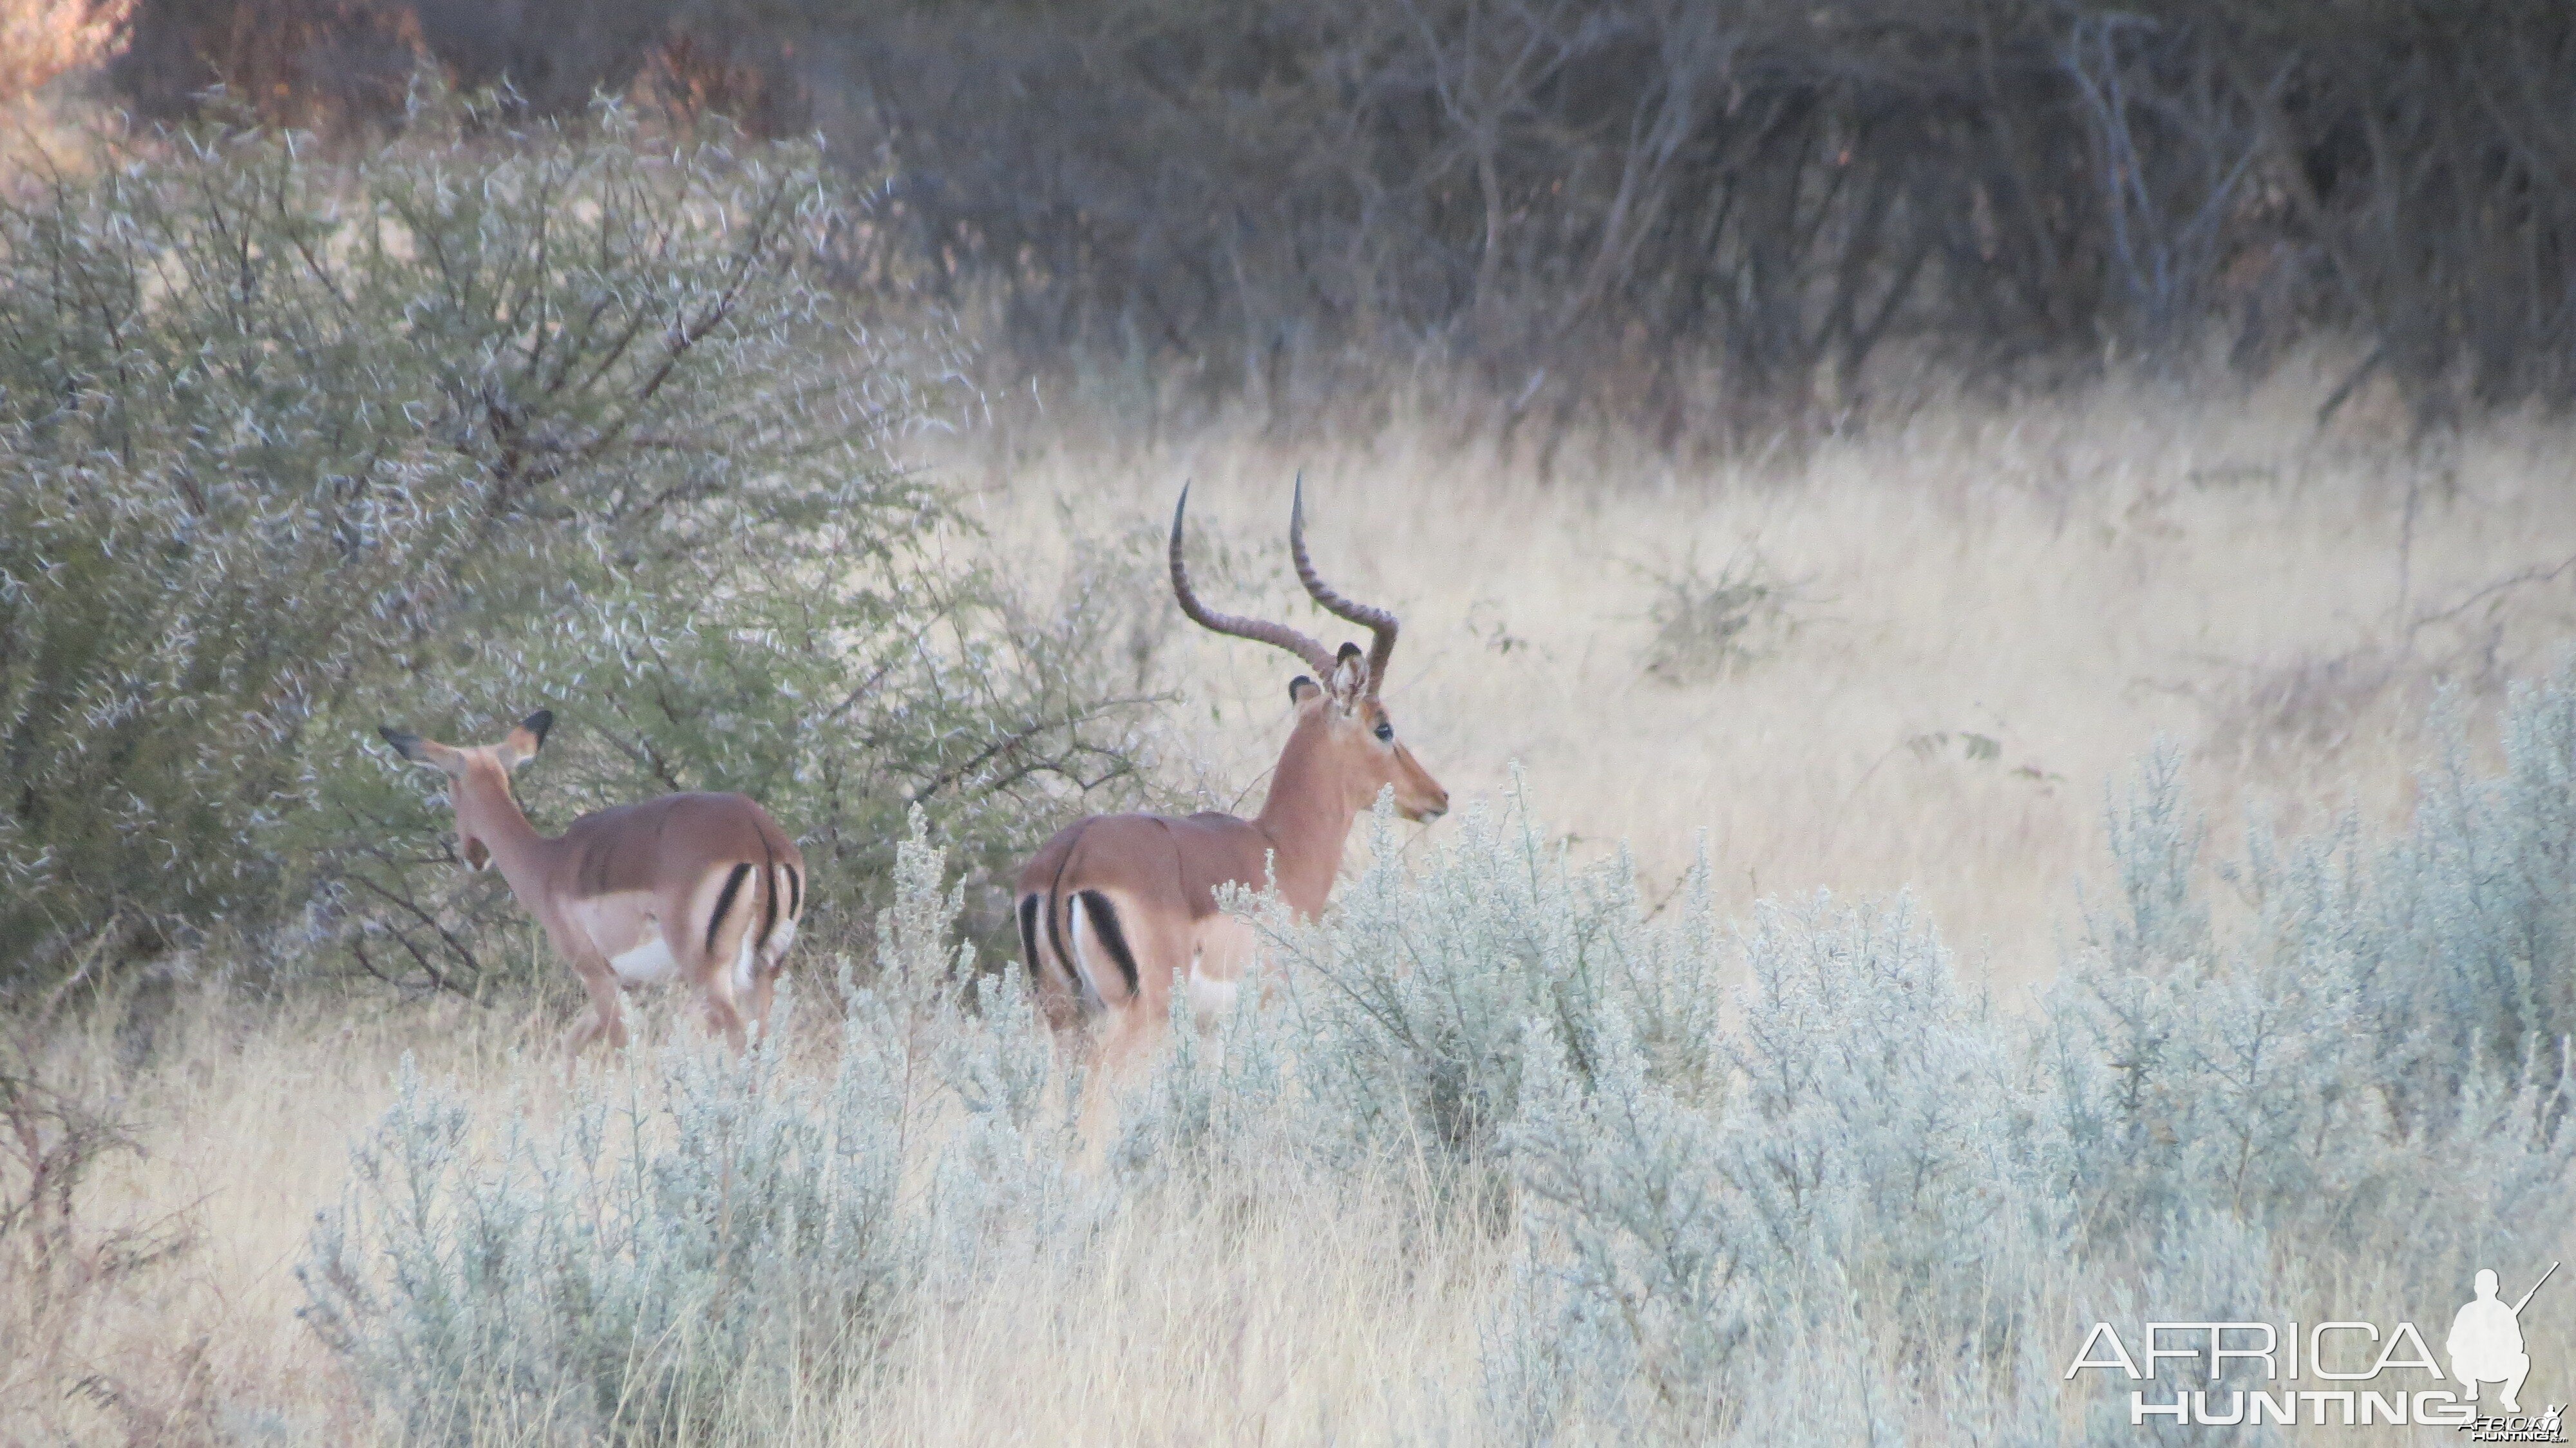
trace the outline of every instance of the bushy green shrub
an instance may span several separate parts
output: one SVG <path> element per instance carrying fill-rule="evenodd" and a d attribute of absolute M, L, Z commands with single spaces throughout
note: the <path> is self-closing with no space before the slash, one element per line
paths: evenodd
<path fill-rule="evenodd" d="M 452 870 L 440 786 L 373 745 L 381 720 L 472 743 L 543 704 L 567 724 L 522 790 L 541 828 L 602 805 L 678 788 L 738 788 L 764 801 L 815 856 L 816 931 L 853 933 L 880 899 L 905 811 L 918 804 L 981 863 L 1027 840 L 1050 776 L 1115 791 L 1131 765 L 1115 692 L 1092 681 L 1099 610 L 1071 607 L 1036 625 L 972 559 L 937 491 L 895 465 L 888 447 L 926 406 L 912 381 L 946 375 L 940 341 L 875 332 L 815 275 L 815 248 L 848 220 L 812 147 L 650 134 L 612 107 L 574 125 L 426 94 L 390 143 L 337 163 L 296 135 L 211 124 L 167 135 L 105 138 L 97 161 L 0 210 L 0 979 L 61 961 L 72 944 L 111 935 L 124 959 L 189 946 L 214 929 L 273 957 L 334 943 L 384 975 L 473 989 L 494 964 L 490 925 L 510 916 L 498 885 Z"/>

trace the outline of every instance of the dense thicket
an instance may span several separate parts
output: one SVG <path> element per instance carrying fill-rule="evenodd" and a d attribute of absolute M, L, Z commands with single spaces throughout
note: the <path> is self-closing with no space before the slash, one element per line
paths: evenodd
<path fill-rule="evenodd" d="M 602 805 L 679 788 L 743 789 L 769 804 L 813 858 L 819 929 L 848 935 L 870 917 L 904 811 L 918 805 L 988 859 L 1026 845 L 1056 785 L 1111 786 L 1131 775 L 1113 695 L 1085 677 L 1103 615 L 1078 597 L 1031 625 L 988 577 L 941 554 L 944 501 L 889 460 L 893 432 L 920 415 L 909 378 L 939 375 L 940 354 L 861 331 L 811 261 L 840 213 L 812 148 L 641 135 L 616 114 L 567 126 L 429 101 L 397 142 L 350 164 L 315 164 L 291 135 L 210 125 L 125 148 L 0 210 L 0 986 L 31 971 L 159 956 L 225 931 L 239 960 L 303 956 L 319 946 L 394 979 L 473 989 L 501 958 L 499 922 L 523 919 L 498 885 L 455 864 L 443 779 L 395 760 L 373 738 L 385 720 L 459 742 L 485 742 L 541 704 L 568 726 L 519 783 L 541 828 Z"/>
<path fill-rule="evenodd" d="M 843 158 L 886 179 L 874 226 L 843 238 L 853 261 L 983 307 L 1017 359 L 1149 388 L 1286 400 L 1335 395 L 1388 359 L 1468 362 L 1523 408 L 1607 400 L 1675 429 L 1706 421 L 1699 398 L 1724 395 L 1731 416 L 1825 412 L 1928 375 L 2041 376 L 2115 352 L 2165 354 L 2223 332 L 2244 366 L 2314 332 L 2351 340 L 2354 377 L 2393 377 L 2428 423 L 2470 406 L 2571 399 L 2576 358 L 2576 13 L 2552 0 L 1866 0 L 1817 6 L 1713 0 L 1097 0 L 1041 5 L 992 0 L 853 6 L 822 0 L 672 0 L 619 8 L 558 0 L 307 0 L 248 27 L 249 0 L 146 0 L 122 76 L 130 94 L 166 107 L 221 72 L 297 111 L 381 109 L 418 51 L 472 82 L 505 80 L 556 109 L 638 81 L 666 103 L 726 108 L 772 130 L 820 129 Z"/>

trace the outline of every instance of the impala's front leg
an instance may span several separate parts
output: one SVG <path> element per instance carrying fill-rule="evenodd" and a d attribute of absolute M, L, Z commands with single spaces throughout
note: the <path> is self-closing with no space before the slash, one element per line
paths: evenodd
<path fill-rule="evenodd" d="M 573 963 L 589 997 L 591 1011 L 572 1026 L 562 1040 L 568 1057 L 576 1059 L 594 1042 L 606 1035 L 614 1049 L 624 1050 L 629 1038 L 623 1017 L 622 996 L 617 975 L 604 956 L 575 957 Z"/>

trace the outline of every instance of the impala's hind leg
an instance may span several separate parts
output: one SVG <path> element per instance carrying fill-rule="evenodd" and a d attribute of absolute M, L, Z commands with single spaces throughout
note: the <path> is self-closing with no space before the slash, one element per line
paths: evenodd
<path fill-rule="evenodd" d="M 681 976 L 697 999 L 700 1013 L 710 1033 L 721 1036 L 737 1057 L 747 1048 L 743 1002 L 766 1004 L 758 987 L 757 934 L 764 925 L 763 908 L 766 901 L 762 871 L 750 863 L 732 865 L 700 928 L 694 928 L 672 945 L 680 955 Z M 684 896 L 669 902 L 673 918 L 694 919 Z"/>
<path fill-rule="evenodd" d="M 702 1014 L 711 1033 L 720 1034 L 738 1057 L 747 1047 L 744 1013 L 739 1003 L 743 997 L 760 997 L 751 980 L 753 947 L 748 927 L 735 932 L 731 940 L 719 939 L 717 948 L 706 951 L 694 974 L 699 986 Z"/>
<path fill-rule="evenodd" d="M 770 1039 L 771 1021 L 778 976 L 782 973 L 776 968 L 764 965 L 756 968 L 750 1003 L 751 1020 L 757 1031 L 757 1038 L 764 1043 Z"/>
<path fill-rule="evenodd" d="M 786 956 L 795 941 L 803 899 L 803 881 L 795 866 L 782 863 L 773 867 L 769 884 L 778 899 L 787 902 L 787 911 L 776 920 L 744 961 L 744 983 L 748 993 L 752 1019 L 757 1025 L 760 1039 L 767 1041 L 778 979 L 784 974 Z"/>
<path fill-rule="evenodd" d="M 1155 916 L 1104 890 L 1084 889 L 1075 894 L 1069 914 L 1069 943 L 1082 979 L 1102 1001 L 1099 1050 L 1106 1068 L 1115 1073 L 1148 1058 L 1166 1029 L 1178 964 L 1187 959 L 1187 926 L 1158 926 Z"/>
<path fill-rule="evenodd" d="M 740 1055 L 748 1048 L 744 1016 L 731 997 L 730 991 L 719 985 L 707 990 L 703 1004 L 703 1014 L 711 1033 L 721 1034 L 735 1055 Z"/>
<path fill-rule="evenodd" d="M 1070 1066 L 1086 1059 L 1088 1051 L 1085 1013 L 1070 961 L 1064 958 L 1057 945 L 1062 937 L 1061 921 L 1047 920 L 1047 895 L 1031 890 L 1017 901 L 1016 915 L 1024 962 L 1041 1010 L 1057 1044 L 1059 1054 Z"/>
<path fill-rule="evenodd" d="M 1098 1051 L 1104 1072 L 1115 1079 L 1127 1079 L 1132 1071 L 1149 1063 L 1168 1023 L 1140 998 L 1108 1010 L 1099 1025 Z"/>

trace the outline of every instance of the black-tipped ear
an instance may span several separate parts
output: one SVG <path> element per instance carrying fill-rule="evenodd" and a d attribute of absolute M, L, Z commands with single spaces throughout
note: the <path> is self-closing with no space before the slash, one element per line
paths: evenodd
<path fill-rule="evenodd" d="M 1293 704 L 1300 704 L 1321 692 L 1321 687 L 1310 676 L 1300 675 L 1292 679 L 1289 685 L 1289 692 Z"/>
<path fill-rule="evenodd" d="M 1340 649 L 1335 666 L 1326 686 L 1337 702 L 1347 705 L 1358 696 L 1365 680 L 1365 667 L 1362 651 L 1354 644 L 1345 642 Z"/>
<path fill-rule="evenodd" d="M 429 762 L 421 749 L 422 739 L 416 733 L 387 726 L 380 726 L 378 733 L 398 754 L 407 760 L 418 763 Z"/>
<path fill-rule="evenodd" d="M 552 721 L 551 711 L 541 710 L 529 716 L 512 729 L 495 751 L 495 756 L 504 769 L 514 771 L 537 756 Z"/>

